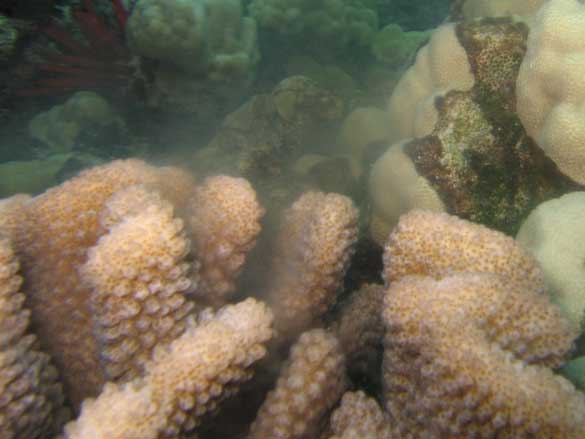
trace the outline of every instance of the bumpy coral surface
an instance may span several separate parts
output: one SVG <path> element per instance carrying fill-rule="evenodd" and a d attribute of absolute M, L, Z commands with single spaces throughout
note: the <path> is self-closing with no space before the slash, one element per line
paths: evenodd
<path fill-rule="evenodd" d="M 402 216 L 398 224 L 391 234 L 386 244 L 384 256 L 384 278 L 387 284 L 408 275 L 417 275 L 428 276 L 439 279 L 455 272 L 473 272 L 492 273 L 526 285 L 532 290 L 544 292 L 544 277 L 541 269 L 533 256 L 519 245 L 510 237 L 481 225 L 472 223 L 444 213 L 435 213 L 419 210 L 415 210 Z"/>
<path fill-rule="evenodd" d="M 148 252 L 154 248 L 164 253 L 166 239 L 177 233 L 184 249 L 167 245 L 168 254 L 158 254 L 159 274 L 166 279 L 166 288 L 176 288 L 175 295 L 169 295 L 167 305 L 157 310 L 161 332 L 168 330 L 170 310 L 176 311 L 175 318 L 179 321 L 185 305 L 179 303 L 189 281 L 185 279 L 186 261 L 182 260 L 189 244 L 185 237 L 181 237 L 180 225 L 173 216 L 173 210 L 165 200 L 158 214 L 150 210 L 151 216 L 143 222 L 160 229 L 125 241 L 119 230 L 132 234 L 140 230 L 140 220 L 126 221 L 130 217 L 142 214 L 152 198 L 169 199 L 181 211 L 193 189 L 193 180 L 186 172 L 170 167 L 156 168 L 138 160 L 124 160 L 87 170 L 76 177 L 32 199 L 20 197 L 5 201 L 0 212 L 0 221 L 14 238 L 15 248 L 21 258 L 27 298 L 32 320 L 43 348 L 51 355 L 62 377 L 66 393 L 76 408 L 85 396 L 96 395 L 105 378 L 99 350 L 120 342 L 119 348 L 135 354 L 136 339 L 118 340 L 126 332 L 134 331 L 123 325 L 113 328 L 122 316 L 127 317 L 137 306 L 125 307 L 144 291 L 137 284 L 151 282 L 149 293 L 158 294 L 162 279 L 147 279 L 149 270 L 157 271 L 150 265 L 156 258 L 149 259 Z M 117 238 L 106 238 L 94 255 L 106 256 L 107 262 L 93 259 L 90 271 L 95 277 L 91 281 L 82 278 L 80 269 L 87 260 L 89 249 L 96 244 L 102 235 L 113 233 Z M 143 327 L 143 342 L 150 345 L 142 355 L 154 347 L 151 333 Z M 123 291 L 133 293 L 120 302 L 110 296 Z M 113 350 L 101 356 L 112 368 Z M 128 371 L 118 366 L 108 372 L 118 376 Z M 117 192 L 142 183 L 142 189 L 123 193 Z M 110 306 L 116 302 L 119 309 L 96 309 L 97 304 Z M 133 251 L 145 251 L 143 255 L 127 256 Z M 99 315 L 102 320 L 99 325 L 93 318 Z M 108 266 L 113 260 L 118 261 L 116 267 Z M 138 265 L 134 268 L 128 266 L 129 260 Z M 168 266 L 175 261 L 177 266 Z M 115 194 L 114 200 L 108 201 Z"/>
<path fill-rule="evenodd" d="M 583 327 L 585 307 L 585 269 L 583 262 L 585 251 L 582 244 L 585 233 L 585 225 L 583 221 L 585 213 L 585 192 L 575 192 L 541 204 L 534 210 L 530 214 L 523 223 L 516 237 L 517 241 L 530 251 L 539 262 L 544 272 L 547 292 L 555 303 L 559 305 L 565 314 L 576 326 Z"/>
<path fill-rule="evenodd" d="M 183 431 L 191 429 L 199 423 L 199 418 L 214 409 L 220 400 L 233 393 L 238 384 L 250 378 L 252 374 L 250 366 L 266 354 L 264 345 L 272 336 L 272 315 L 267 306 L 251 298 L 238 304 L 225 307 L 215 313 L 204 313 L 197 324 L 192 324 L 183 335 L 166 347 L 159 348 L 146 369 L 145 376 L 125 385 L 108 384 L 98 398 L 85 400 L 80 417 L 65 428 L 65 439 L 126 439 L 130 438 L 157 439 L 176 437 Z"/>
<path fill-rule="evenodd" d="M 132 211 L 132 203 L 137 211 L 122 216 L 118 224 L 111 224 L 108 231 L 88 252 L 87 262 L 81 267 L 82 278 L 92 288 L 91 305 L 94 321 L 94 335 L 99 346 L 99 358 L 108 380 L 125 381 L 141 375 L 156 346 L 169 343 L 184 332 L 186 325 L 186 318 L 195 305 L 184 297 L 193 286 L 190 277 L 190 266 L 186 259 L 190 246 L 181 220 L 173 216 L 173 207 L 142 187 L 133 186 L 117 193 L 107 204 L 110 222 L 115 211 Z"/>
<path fill-rule="evenodd" d="M 138 183 L 157 184 L 156 169 L 138 160 L 126 160 L 91 169 L 68 181 L 36 197 L 25 205 L 25 221 L 17 227 L 15 244 L 18 252 L 22 254 L 23 275 L 27 280 L 26 292 L 32 319 L 43 347 L 51 356 L 59 370 L 64 382 L 66 392 L 75 403 L 79 403 L 85 396 L 95 394 L 104 380 L 98 363 L 97 348 L 92 332 L 92 315 L 89 302 L 90 291 L 79 278 L 78 267 L 85 261 L 87 249 L 97 241 L 100 232 L 99 213 L 108 198 L 115 192 L 125 187 Z"/>
<path fill-rule="evenodd" d="M 196 256 L 200 264 L 200 280 L 197 290 L 197 295 L 202 301 L 216 306 L 225 304 L 230 295 L 235 291 L 234 280 L 242 269 L 246 254 L 255 246 L 256 238 L 260 231 L 260 219 L 265 212 L 256 198 L 256 194 L 249 182 L 244 179 L 224 176 L 216 176 L 207 178 L 196 191 L 191 202 L 191 210 L 189 214 L 189 226 L 193 238 Z"/>
<path fill-rule="evenodd" d="M 38 343 L 35 336 L 27 333 L 30 312 L 24 308 L 25 296 L 19 291 L 23 280 L 18 276 L 19 264 L 8 239 L 0 234 L 0 409 L 0 436 L 4 439 L 42 439 L 58 433 L 65 419 L 60 416 L 60 409 L 63 402 L 61 387 L 58 383 L 56 370 L 49 362 L 49 356 L 38 351 Z"/>
<path fill-rule="evenodd" d="M 259 411 L 256 419 L 252 425 L 250 435 L 251 439 L 298 439 L 318 437 L 323 417 L 333 406 L 341 396 L 346 386 L 344 357 L 338 341 L 334 336 L 321 329 L 315 329 L 302 334 L 299 339 L 292 347 L 288 363 L 281 373 L 274 389 L 268 395 Z"/>
<path fill-rule="evenodd" d="M 554 374 L 548 367 L 557 367 L 571 345 L 575 335 L 568 322 L 563 319 L 559 309 L 548 301 L 547 297 L 507 278 L 484 273 L 459 273 L 437 280 L 427 277 L 406 277 L 392 284 L 386 296 L 383 314 L 387 327 L 385 342 L 384 377 L 387 410 L 403 434 L 413 434 L 417 437 L 440 438 L 479 437 L 524 438 L 532 437 L 561 438 L 581 438 L 585 433 L 585 397 L 566 380 Z"/>
<path fill-rule="evenodd" d="M 333 413 L 330 420 L 332 430 L 336 434 L 329 439 L 398 439 L 399 437 L 393 434 L 388 416 L 383 412 L 378 404 L 373 398 L 369 397 L 362 391 L 357 391 L 353 392 L 346 392 L 343 396 L 339 406 Z"/>
<path fill-rule="evenodd" d="M 528 49 L 521 66 L 516 85 L 518 113 L 523 125 L 528 133 L 558 166 L 562 172 L 581 184 L 585 184 L 585 85 L 583 79 L 585 72 L 585 49 L 582 43 L 585 38 L 585 5 L 580 0 L 553 0 L 546 3 L 535 17 L 528 40 Z"/>
<path fill-rule="evenodd" d="M 414 65 L 408 69 L 395 88 L 388 102 L 388 110 L 390 118 L 391 130 L 390 142 L 394 143 L 412 137 L 418 137 L 430 134 L 436 120 L 436 112 L 434 108 L 434 95 L 449 90 L 469 90 L 475 82 L 466 52 L 456 35 L 456 27 L 453 23 L 439 27 L 432 33 L 429 43 L 419 50 Z"/>
<path fill-rule="evenodd" d="M 327 194 L 319 192 L 308 192 L 301 196 L 285 214 L 285 218 L 279 234 L 273 269 L 272 285 L 269 289 L 268 298 L 275 312 L 277 328 L 285 333 L 298 333 L 315 323 L 333 304 L 347 268 L 357 237 L 357 226 L 358 212 L 349 198 L 338 194 Z"/>

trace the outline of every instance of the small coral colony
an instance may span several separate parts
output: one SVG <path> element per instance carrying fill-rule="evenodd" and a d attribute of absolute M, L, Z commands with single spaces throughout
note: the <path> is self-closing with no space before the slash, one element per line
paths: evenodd
<path fill-rule="evenodd" d="M 427 2 L 361 0 L 6 0 L 0 8 L 0 438 L 5 439 L 488 439 L 585 439 L 585 190 L 585 3 L 581 0 L 439 0 Z"/>

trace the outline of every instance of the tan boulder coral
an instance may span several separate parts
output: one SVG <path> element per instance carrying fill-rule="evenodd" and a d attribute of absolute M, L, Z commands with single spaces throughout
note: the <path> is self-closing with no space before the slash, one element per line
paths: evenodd
<path fill-rule="evenodd" d="M 354 174 L 359 178 L 369 164 L 367 159 L 371 159 L 368 154 L 378 145 L 387 143 L 390 137 L 390 129 L 385 111 L 374 107 L 361 107 L 352 111 L 345 119 L 341 128 L 338 141 L 341 152 L 350 157 Z"/>
<path fill-rule="evenodd" d="M 85 400 L 80 417 L 65 428 L 65 439 L 126 439 L 130 438 L 155 439 L 178 437 L 182 432 L 191 430 L 200 422 L 199 418 L 214 409 L 220 400 L 233 393 L 237 385 L 252 377 L 251 365 L 263 357 L 266 352 L 264 345 L 272 336 L 272 315 L 267 306 L 253 299 L 248 299 L 235 305 L 226 306 L 215 313 L 204 313 L 196 324 L 192 323 L 185 333 L 166 347 L 159 347 L 152 360 L 148 363 L 144 377 L 123 385 L 108 384 L 97 399 Z"/>
<path fill-rule="evenodd" d="M 18 273 L 20 267 L 9 240 L 0 234 L 0 391 L 1 396 L 0 407 L 0 436 L 4 439 L 42 439 L 57 434 L 62 427 L 66 414 L 62 409 L 63 397 L 61 386 L 58 382 L 57 370 L 50 364 L 48 355 L 39 351 L 38 341 L 34 335 L 28 333 L 30 312 L 24 308 L 25 297 L 20 291 L 22 280 Z M 0 233 L 4 232 L 0 226 Z"/>
<path fill-rule="evenodd" d="M 384 244 L 391 230 L 396 224 L 402 214 L 416 208 L 439 212 L 445 211 L 446 207 L 437 192 L 426 178 L 418 174 L 412 159 L 404 151 L 405 143 L 399 143 L 390 147 L 375 163 L 370 172 L 369 179 L 369 194 L 372 205 L 372 211 L 370 221 L 370 235 L 374 241 L 381 245 Z"/>
<path fill-rule="evenodd" d="M 429 43 L 419 50 L 414 65 L 408 69 L 396 86 L 388 102 L 388 109 L 390 121 L 390 143 L 414 137 L 419 137 L 429 134 L 432 130 L 437 117 L 433 107 L 435 96 L 451 89 L 460 90 L 469 90 L 475 84 L 474 76 L 465 50 L 456 34 L 456 26 L 452 24 L 446 24 L 435 30 L 431 35 Z"/>
<path fill-rule="evenodd" d="M 509 18 L 496 18 L 454 24 L 449 33 L 465 56 L 466 67 L 474 79 L 469 89 L 442 90 L 441 94 L 421 94 L 420 90 L 427 90 L 405 80 L 420 69 L 422 77 L 428 77 L 434 72 L 422 56 L 422 48 L 416 63 L 403 79 L 412 87 L 398 87 L 391 99 L 391 115 L 396 114 L 400 126 L 419 137 L 403 142 L 402 151 L 416 172 L 436 193 L 443 203 L 446 211 L 512 234 L 516 232 L 521 220 L 535 204 L 558 195 L 577 185 L 561 173 L 555 165 L 525 132 L 515 112 L 516 99 L 514 84 L 524 55 L 528 29 L 526 25 Z M 384 183 L 381 177 L 382 186 L 378 187 L 376 179 L 370 187 L 376 231 L 384 228 L 379 224 L 386 220 L 386 228 L 391 227 L 399 214 L 406 212 L 393 199 L 393 194 L 408 192 L 408 188 Z M 418 130 L 417 114 L 421 108 L 432 111 L 421 119 L 426 129 Z M 456 61 L 459 54 L 456 50 L 453 55 L 448 52 L 442 53 L 442 57 Z M 428 47 L 442 43 L 432 37 Z M 390 214 L 381 209 L 387 206 L 395 210 Z M 414 106 L 416 102 L 428 102 L 422 107 Z M 398 127 L 399 137 L 408 134 Z M 401 92 L 403 104 L 396 100 Z"/>
<path fill-rule="evenodd" d="M 583 264 L 584 252 L 582 236 L 585 236 L 585 225 L 583 221 L 585 214 L 585 192 L 573 192 L 556 199 L 550 200 L 541 204 L 533 210 L 523 223 L 516 237 L 517 241 L 533 254 L 538 261 L 544 272 L 544 277 L 548 293 L 554 302 L 558 304 L 564 313 L 576 326 L 583 328 L 585 307 L 585 268 Z"/>
<path fill-rule="evenodd" d="M 585 184 L 585 85 L 583 79 L 585 72 L 585 49 L 582 44 L 585 37 L 585 5 L 578 0 L 551 0 L 545 4 L 536 16 L 528 40 L 528 48 L 517 78 L 517 112 L 526 131 L 556 164 L 562 172 L 580 184 Z"/>

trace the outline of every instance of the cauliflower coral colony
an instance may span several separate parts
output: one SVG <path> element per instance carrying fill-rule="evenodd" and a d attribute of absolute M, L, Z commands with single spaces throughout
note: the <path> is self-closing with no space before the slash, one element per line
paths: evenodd
<path fill-rule="evenodd" d="M 41 37 L 51 41 L 38 69 L 59 74 L 27 88 L 30 95 L 65 93 L 64 100 L 29 119 L 28 130 L 41 152 L 33 160 L 0 162 L 0 302 L 0 438 L 5 439 L 240 439 L 451 439 L 474 438 L 585 439 L 585 267 L 585 81 L 585 4 L 580 0 L 453 0 L 449 19 L 434 29 L 402 29 L 375 1 L 192 0 L 84 1 L 66 6 L 60 23 L 51 23 Z M 229 108 L 204 142 L 163 165 L 152 164 L 137 146 L 144 141 L 127 111 L 99 88 L 112 77 L 126 85 L 140 77 L 146 86 L 146 105 L 160 113 L 201 120 L 202 113 Z M 135 158 L 114 159 L 83 149 L 85 134 L 120 132 Z M 273 36 L 290 41 L 290 75 L 267 77 L 270 60 L 260 60 L 264 39 Z M 361 76 L 337 57 L 357 48 L 367 51 L 377 68 Z M 300 58 L 291 48 L 311 40 L 324 42 L 310 54 L 325 50 L 334 55 L 318 59 Z M 92 166 L 72 176 L 62 170 L 74 158 Z M 98 71 L 91 72 L 84 48 L 95 47 Z M 377 89 L 374 70 L 397 79 Z M 100 50 L 109 41 L 116 49 L 110 58 Z M 25 168 L 39 178 L 18 180 Z"/>

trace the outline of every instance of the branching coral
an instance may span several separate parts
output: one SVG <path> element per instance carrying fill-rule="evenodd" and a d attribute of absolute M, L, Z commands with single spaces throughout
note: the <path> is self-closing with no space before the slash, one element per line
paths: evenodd
<path fill-rule="evenodd" d="M 388 417 L 373 398 L 369 397 L 362 391 L 346 392 L 343 396 L 339 406 L 333 413 L 331 417 L 331 426 L 335 435 L 328 439 L 399 439 L 399 436 L 394 434 Z"/>
<path fill-rule="evenodd" d="M 83 397 L 96 393 L 103 380 L 102 373 L 97 361 L 97 350 L 92 333 L 92 317 L 89 303 L 90 291 L 79 278 L 78 268 L 85 261 L 88 248 L 95 244 L 100 235 L 99 214 L 107 199 L 115 192 L 128 186 L 139 183 L 156 185 L 157 179 L 156 169 L 136 160 L 127 160 L 85 171 L 75 178 L 36 197 L 24 206 L 24 221 L 15 229 L 17 252 L 21 257 L 24 276 L 27 280 L 27 304 L 32 313 L 32 319 L 43 347 L 52 356 L 63 378 L 66 392 L 75 403 L 79 403 Z"/>
<path fill-rule="evenodd" d="M 9 367 L 29 359 L 43 367 L 26 368 L 25 393 L 47 378 L 37 391 L 49 393 L 48 399 L 25 398 L 40 409 L 21 414 L 22 399 L 14 398 L 9 426 L 31 435 L 62 418 L 48 416 L 48 402 L 60 403 L 53 373 L 41 374 L 48 357 L 37 352 L 33 337 L 24 335 L 29 314 L 22 306 L 25 298 L 42 344 L 54 357 L 74 407 L 86 395 L 79 418 L 65 427 L 65 439 L 169 439 L 207 432 L 199 424 L 211 427 L 210 416 L 253 375 L 253 364 L 264 357 L 275 326 L 282 333 L 275 350 L 312 325 L 330 326 L 301 333 L 274 387 L 260 407 L 266 375 L 246 389 L 243 403 L 252 407 L 237 423 L 243 432 L 260 406 L 249 433 L 252 438 L 303 438 L 334 434 L 341 438 L 395 439 L 480 437 L 570 439 L 585 436 L 585 397 L 551 370 L 561 366 L 573 344 L 577 332 L 544 293 L 543 276 L 534 259 L 508 236 L 445 214 L 415 211 L 403 217 L 388 240 L 383 276 L 387 285 L 368 285 L 324 318 L 335 300 L 357 236 L 357 210 L 346 196 L 308 191 L 288 210 L 276 244 L 266 293 L 273 309 L 253 298 L 215 310 L 200 310 L 202 302 L 230 300 L 217 294 L 235 289 L 235 279 L 260 230 L 259 219 L 263 211 L 249 183 L 236 177 L 211 177 L 197 187 L 189 174 L 174 167 L 157 168 L 135 159 L 94 168 L 37 197 L 20 196 L 0 203 L 0 233 L 14 241 L 14 253 L 0 240 L 0 367 L 4 352 L 12 352 Z M 348 395 L 332 419 L 332 432 L 323 427 L 347 386 L 347 369 L 375 353 L 384 338 L 383 391 L 386 414 L 362 392 Z M 19 294 L 16 257 L 22 262 L 23 295 Z M 219 412 L 218 422 L 235 413 Z M 242 410 L 242 400 L 235 399 L 232 407 Z M 5 411 L 0 397 L 0 426 Z M 277 354 L 268 363 L 278 367 Z M 379 382 L 358 380 L 353 384 Z"/>
<path fill-rule="evenodd" d="M 109 223 L 114 222 L 106 202 L 110 196 L 121 189 L 139 183 L 144 184 L 173 200 L 179 208 L 186 204 L 186 200 L 179 200 L 189 194 L 185 187 L 192 187 L 192 179 L 179 171 L 175 171 L 168 168 L 154 168 L 136 160 L 116 162 L 84 172 L 77 177 L 27 202 L 19 203 L 13 202 L 14 207 L 2 215 L 15 238 L 16 249 L 21 257 L 24 276 L 27 280 L 26 294 L 33 320 L 44 348 L 50 353 L 61 372 L 68 395 L 77 404 L 85 396 L 95 394 L 103 381 L 102 370 L 98 363 L 97 347 L 93 335 L 93 320 L 90 304 L 90 289 L 80 278 L 78 270 L 86 260 L 88 249 L 96 243 L 99 237 L 107 231 L 107 227 L 100 224 L 100 213 L 104 208 L 109 214 Z"/>
<path fill-rule="evenodd" d="M 340 285 L 349 262 L 357 236 L 357 211 L 349 198 L 336 194 L 326 194 L 318 192 L 308 192 L 300 197 L 286 213 L 279 235 L 273 269 L 274 276 L 268 294 L 268 300 L 275 312 L 277 328 L 287 334 L 297 334 L 316 322 L 335 302 L 336 292 Z"/>
<path fill-rule="evenodd" d="M 200 283 L 197 289 L 198 298 L 202 301 L 216 306 L 224 304 L 235 289 L 233 281 L 242 269 L 246 253 L 254 247 L 260 228 L 259 221 L 265 211 L 258 203 L 255 192 L 249 182 L 243 179 L 223 176 L 216 176 L 207 178 L 196 191 L 190 204 L 189 225 L 194 243 L 196 256 L 200 264 Z"/>
<path fill-rule="evenodd" d="M 344 357 L 337 339 L 331 334 L 321 329 L 315 329 L 302 334 L 297 342 L 292 346 L 289 360 L 280 375 L 275 389 L 270 392 L 259 411 L 256 419 L 252 425 L 250 435 L 251 439 L 300 439 L 318 436 L 323 418 L 341 396 L 346 386 Z"/>
<path fill-rule="evenodd" d="M 568 324 L 545 296 L 492 274 L 463 273 L 449 276 L 437 281 L 431 278 L 406 277 L 392 284 L 387 294 L 384 313 L 387 329 L 385 341 L 384 377 L 387 410 L 403 432 L 431 438 L 485 437 L 493 435 L 504 438 L 536 437 L 557 438 L 581 438 L 585 433 L 585 397 L 567 381 L 553 373 L 548 367 L 556 367 L 575 336 Z"/>
<path fill-rule="evenodd" d="M 195 305 L 184 297 L 194 286 L 191 280 L 190 265 L 186 259 L 190 249 L 182 221 L 174 217 L 172 206 L 155 194 L 147 192 L 145 188 L 132 186 L 117 193 L 107 204 L 110 218 L 115 210 L 133 210 L 129 205 L 137 206 L 136 212 L 122 216 L 119 223 L 111 224 L 108 231 L 88 252 L 87 261 L 80 269 L 84 281 L 92 287 L 91 308 L 94 321 L 93 332 L 98 344 L 99 357 L 107 380 L 121 382 L 140 376 L 155 347 L 169 343 L 185 331 L 187 317 Z"/>
<path fill-rule="evenodd" d="M 225 293 L 233 291 L 235 279 L 260 229 L 259 219 L 263 212 L 249 183 L 243 179 L 220 176 L 209 178 L 196 188 L 190 175 L 174 167 L 152 167 L 138 160 L 124 160 L 91 169 L 37 197 L 18 196 L 0 203 L 0 228 L 14 239 L 26 282 L 25 295 L 44 348 L 52 354 L 66 385 L 66 393 L 76 410 L 83 398 L 97 396 L 104 382 L 111 381 L 97 401 L 85 403 L 80 420 L 68 429 L 68 435 L 89 434 L 93 437 L 136 434 L 161 438 L 192 429 L 203 414 L 212 411 L 220 400 L 234 393 L 241 381 L 249 377 L 248 365 L 265 355 L 260 345 L 269 339 L 272 330 L 262 330 L 257 341 L 243 347 L 254 336 L 252 328 L 245 321 L 239 326 L 240 313 L 265 322 L 257 324 L 265 328 L 273 320 L 266 306 L 253 301 L 218 311 L 222 325 L 211 323 L 208 310 L 201 313 L 195 330 L 190 322 L 205 302 L 225 303 Z M 282 235 L 282 243 L 292 247 L 291 263 L 304 278 L 307 319 L 311 322 L 330 307 L 350 257 L 356 236 L 357 212 L 348 198 L 334 194 L 308 193 L 284 230 L 299 229 L 291 236 Z M 217 362 L 226 369 L 208 389 L 198 381 L 186 391 L 186 383 L 171 387 L 171 380 L 185 380 L 185 367 L 195 366 L 199 375 L 210 378 Z M 172 358 L 209 353 L 197 367 L 192 357 L 184 358 L 185 365 L 167 369 Z M 214 333 L 214 341 L 204 344 L 206 330 Z M 234 338 L 230 331 L 237 333 L 237 347 L 226 340 Z M 120 408 L 127 399 L 130 407 L 127 413 Z M 101 425 L 108 416 L 113 422 Z"/>
<path fill-rule="evenodd" d="M 38 351 L 38 343 L 35 336 L 27 333 L 30 313 L 24 307 L 25 296 L 19 292 L 22 281 L 18 274 L 19 265 L 7 237 L 0 236 L 0 395 L 0 437 L 7 439 L 17 439 L 22 438 L 41 439 L 57 433 L 61 428 L 67 414 L 61 411 L 63 396 L 56 371 L 49 361 L 49 356 Z"/>
<path fill-rule="evenodd" d="M 585 397 L 566 381 L 549 370 L 562 364 L 577 334 L 573 326 L 563 318 L 558 307 L 550 303 L 543 291 L 542 273 L 531 257 L 508 237 L 480 226 L 440 214 L 414 212 L 405 216 L 389 239 L 385 260 L 385 279 L 391 283 L 385 298 L 383 317 L 386 325 L 384 360 L 384 378 L 387 410 L 402 434 L 429 437 L 486 437 L 497 433 L 498 437 L 511 438 L 526 437 L 577 438 L 585 434 Z"/>
<path fill-rule="evenodd" d="M 177 437 L 183 430 L 190 430 L 199 422 L 199 418 L 215 408 L 220 400 L 233 392 L 237 385 L 251 377 L 250 366 L 266 354 L 264 345 L 271 337 L 272 314 L 265 305 L 251 298 L 236 305 L 229 305 L 216 313 L 204 313 L 197 324 L 192 324 L 185 333 L 167 347 L 156 351 L 146 370 L 145 376 L 123 386 L 108 384 L 98 398 L 85 401 L 79 419 L 67 426 L 65 432 L 66 439 L 125 439 L 132 438 L 151 439 Z"/>
<path fill-rule="evenodd" d="M 388 239 L 384 255 L 384 278 L 387 284 L 409 275 L 422 275 L 439 279 L 455 272 L 476 272 L 491 273 L 508 278 L 512 281 L 523 284 L 534 290 L 543 292 L 543 274 L 534 257 L 516 243 L 513 238 L 483 226 L 465 221 L 450 215 L 419 210 L 415 210 L 402 217 Z"/>

